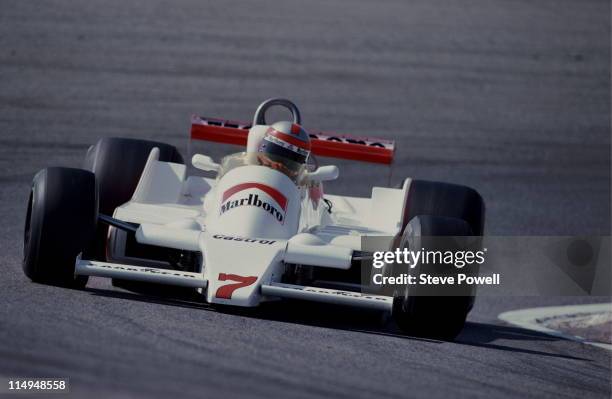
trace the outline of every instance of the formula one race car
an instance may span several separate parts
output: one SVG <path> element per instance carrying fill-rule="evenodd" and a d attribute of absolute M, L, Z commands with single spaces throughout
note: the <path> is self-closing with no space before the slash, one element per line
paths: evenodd
<path fill-rule="evenodd" d="M 89 276 L 112 278 L 117 285 L 127 282 L 157 287 L 180 286 L 198 293 L 207 303 L 249 307 L 281 298 L 331 303 L 391 312 L 400 328 L 411 335 L 451 339 L 460 332 L 474 301 L 474 291 L 448 295 L 419 295 L 407 285 L 395 286 L 390 293 L 370 283 L 371 267 L 365 266 L 373 254 L 362 247 L 364 237 L 380 237 L 386 249 L 428 246 L 422 238 L 432 236 L 483 236 L 484 204 L 479 194 L 471 188 L 450 184 L 407 179 L 396 188 L 372 187 L 371 199 L 324 194 L 322 182 L 337 179 L 340 170 L 335 166 L 316 167 L 311 161 L 314 155 L 388 164 L 392 162 L 395 144 L 391 141 L 305 132 L 297 106 L 285 99 L 269 99 L 258 107 L 252 125 L 217 119 L 192 118 L 191 139 L 246 146 L 246 151 L 224 157 L 219 164 L 206 155 L 196 154 L 190 160 L 199 173 L 187 174 L 188 168 L 175 147 L 159 142 L 121 138 L 104 138 L 88 149 L 83 169 L 53 167 L 39 171 L 33 179 L 25 225 L 23 271 L 34 282 L 71 287 L 84 288 Z M 294 120 L 266 124 L 266 111 L 273 106 L 287 107 Z"/>

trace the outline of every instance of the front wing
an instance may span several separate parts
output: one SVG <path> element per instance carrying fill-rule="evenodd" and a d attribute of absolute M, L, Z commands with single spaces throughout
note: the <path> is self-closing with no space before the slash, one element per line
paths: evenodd
<path fill-rule="evenodd" d="M 79 275 L 112 278 L 194 288 L 206 288 L 208 283 L 201 273 L 188 272 L 105 262 L 88 260 L 84 260 L 79 256 L 76 261 L 75 268 L 75 275 Z M 393 298 L 388 296 L 374 295 L 342 290 L 278 283 L 261 284 L 260 293 L 264 297 L 294 299 L 341 305 L 391 312 L 393 305 Z"/>

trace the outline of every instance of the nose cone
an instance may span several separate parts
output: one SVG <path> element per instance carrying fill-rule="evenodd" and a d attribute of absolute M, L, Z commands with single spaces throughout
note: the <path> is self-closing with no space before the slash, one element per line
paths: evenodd
<path fill-rule="evenodd" d="M 201 247 L 205 262 L 204 277 L 208 282 L 206 294 L 208 302 L 213 303 L 230 304 L 236 306 L 257 306 L 261 300 L 260 287 L 262 283 L 268 281 L 281 264 L 282 255 L 287 241 L 270 239 L 246 239 L 231 235 L 206 232 L 201 237 Z"/>

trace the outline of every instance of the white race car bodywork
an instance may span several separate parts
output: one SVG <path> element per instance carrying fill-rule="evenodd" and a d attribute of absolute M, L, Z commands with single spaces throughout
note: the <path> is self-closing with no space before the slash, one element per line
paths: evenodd
<path fill-rule="evenodd" d="M 240 306 L 257 306 L 260 302 L 281 297 L 304 299 L 390 310 L 393 298 L 317 287 L 308 287 L 280 283 L 288 263 L 340 269 L 350 269 L 354 251 L 360 251 L 362 236 L 397 237 L 401 232 L 409 180 L 399 189 L 373 187 L 371 199 L 326 194 L 325 198 L 333 203 L 333 213 L 329 212 L 322 198 L 322 184 L 314 177 L 298 185 L 283 173 L 264 166 L 248 165 L 233 168 L 217 179 L 188 175 L 186 165 L 158 161 L 159 151 L 156 147 L 151 152 L 137 187 L 130 201 L 116 208 L 113 218 L 138 225 L 135 236 L 137 243 L 201 253 L 201 268 L 198 273 L 160 269 L 155 260 L 132 258 L 125 256 L 126 232 L 111 226 L 107 248 L 108 263 L 77 259 L 76 274 L 146 281 L 198 288 L 205 296 L 207 302 Z"/>

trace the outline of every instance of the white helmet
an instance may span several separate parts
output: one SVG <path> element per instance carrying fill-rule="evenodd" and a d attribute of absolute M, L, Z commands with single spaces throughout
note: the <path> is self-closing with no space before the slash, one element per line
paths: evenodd
<path fill-rule="evenodd" d="M 247 152 L 256 152 L 260 160 L 270 160 L 270 165 L 281 163 L 284 171 L 293 174 L 297 173 L 306 163 L 311 150 L 310 136 L 300 124 L 301 120 L 299 110 L 291 101 L 284 99 L 270 99 L 263 102 L 258 108 L 255 114 L 253 125 L 249 134 Z M 283 106 L 289 109 L 293 116 L 293 122 L 285 121 L 276 122 L 270 126 L 266 126 L 265 113 L 271 106 Z"/>

